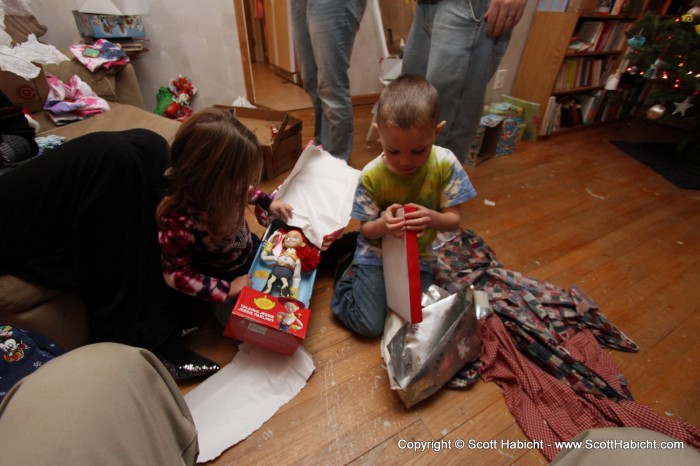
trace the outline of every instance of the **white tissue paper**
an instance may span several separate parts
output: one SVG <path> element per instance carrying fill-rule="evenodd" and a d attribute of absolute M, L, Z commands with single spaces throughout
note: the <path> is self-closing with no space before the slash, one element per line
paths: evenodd
<path fill-rule="evenodd" d="M 40 69 L 35 63 L 46 64 L 53 63 L 57 63 L 68 60 L 66 56 L 53 46 L 40 43 L 34 34 L 30 34 L 25 42 L 17 45 L 13 48 L 6 46 L 0 45 L 0 69 L 13 73 L 26 79 L 31 79 L 35 78 L 39 75 Z"/>
<path fill-rule="evenodd" d="M 304 386 L 315 369 L 311 356 L 303 347 L 299 347 L 292 357 L 280 355 L 248 344 L 240 344 L 238 352 L 231 362 L 184 396 L 193 417 L 198 434 L 200 452 L 197 462 L 202 463 L 216 459 L 222 452 L 246 438 L 261 426 L 276 413 L 279 408 L 296 396 Z"/>
<path fill-rule="evenodd" d="M 343 229 L 348 225 L 355 193 L 360 175 L 360 171 L 351 167 L 344 161 L 335 157 L 317 146 L 309 144 L 299 158 L 290 174 L 280 187 L 275 199 L 287 202 L 295 209 L 287 225 L 301 228 L 311 243 L 321 248 L 324 237 Z"/>

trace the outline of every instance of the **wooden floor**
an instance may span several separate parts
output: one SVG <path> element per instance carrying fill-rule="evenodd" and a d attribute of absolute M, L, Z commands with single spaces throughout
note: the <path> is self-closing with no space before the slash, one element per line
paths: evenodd
<path fill-rule="evenodd" d="M 282 111 L 287 111 L 308 108 L 311 106 L 311 101 L 307 94 L 301 86 L 297 85 L 275 73 L 268 64 L 260 62 L 251 64 L 253 78 L 254 94 L 253 102 L 256 106 L 269 108 Z"/>
<path fill-rule="evenodd" d="M 700 191 L 682 190 L 610 145 L 607 140 L 659 140 L 678 137 L 673 134 L 657 134 L 661 126 L 637 122 L 568 132 L 536 143 L 520 143 L 514 155 L 493 159 L 467 171 L 480 195 L 464 205 L 462 225 L 480 234 L 495 251 L 505 267 L 565 288 L 575 284 L 595 300 L 603 313 L 641 347 L 639 354 L 609 352 L 627 377 L 634 397 L 662 415 L 682 418 L 700 427 L 700 210 Z M 355 337 L 333 320 L 329 308 L 333 280 L 327 273 L 318 274 L 310 307 L 313 312 L 304 346 L 312 355 L 316 369 L 303 390 L 251 436 L 225 452 L 212 464 L 335 464 L 547 464 L 538 450 L 448 450 L 420 453 L 399 449 L 398 440 L 526 440 L 507 408 L 498 387 L 480 381 L 471 390 L 444 390 L 408 411 L 390 389 L 379 351 L 379 341 Z M 212 325 L 189 337 L 190 347 L 224 365 L 234 356 L 237 346 Z M 371 106 L 362 106 L 355 110 L 356 134 L 351 165 L 359 168 L 381 151 L 378 143 L 364 143 L 371 116 Z M 303 120 L 305 140 L 311 137 L 313 120 L 310 110 L 293 112 Z M 283 177 L 262 184 L 269 192 Z M 181 384 L 184 393 L 193 385 Z"/>

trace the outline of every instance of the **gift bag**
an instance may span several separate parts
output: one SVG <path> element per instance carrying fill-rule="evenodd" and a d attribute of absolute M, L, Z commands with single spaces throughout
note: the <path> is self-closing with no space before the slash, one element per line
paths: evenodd
<path fill-rule="evenodd" d="M 433 285 L 428 293 L 438 296 L 438 300 L 423 307 L 423 322 L 411 325 L 393 313 L 388 314 L 382 341 L 382 356 L 386 365 L 392 389 L 396 391 L 405 406 L 409 408 L 434 394 L 466 364 L 478 358 L 481 351 L 481 343 L 479 335 L 477 313 L 483 313 L 484 306 L 488 309 L 488 299 L 480 292 L 467 287 L 454 294 L 444 297 L 447 293 Z"/>

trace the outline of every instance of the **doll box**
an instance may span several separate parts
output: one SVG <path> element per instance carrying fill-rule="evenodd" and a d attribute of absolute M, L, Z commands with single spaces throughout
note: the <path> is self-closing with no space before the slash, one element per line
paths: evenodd
<path fill-rule="evenodd" d="M 233 109 L 238 120 L 255 133 L 262 147 L 264 160 L 263 179 L 270 179 L 292 168 L 298 160 L 301 153 L 301 137 L 302 121 L 284 112 L 267 109 L 216 105 L 217 108 Z"/>
<path fill-rule="evenodd" d="M 296 297 L 280 297 L 279 288 L 273 287 L 268 293 L 264 292 L 272 268 L 262 260 L 262 253 L 266 241 L 272 241 L 275 246 L 271 249 L 277 254 L 281 253 L 282 244 L 272 240 L 274 233 L 290 229 L 278 219 L 267 228 L 249 272 L 252 278 L 252 287 L 244 287 L 233 309 L 223 335 L 250 343 L 287 356 L 291 356 L 304 339 L 311 311 L 308 308 L 317 271 L 302 272 Z M 289 311 L 292 306 L 297 308 L 293 310 L 294 316 Z"/>
<path fill-rule="evenodd" d="M 239 339 L 255 345 L 286 356 L 292 356 L 305 337 L 311 311 L 299 301 L 291 298 L 278 298 L 249 287 L 244 287 L 240 294 L 224 331 L 224 335 L 235 339 Z"/>

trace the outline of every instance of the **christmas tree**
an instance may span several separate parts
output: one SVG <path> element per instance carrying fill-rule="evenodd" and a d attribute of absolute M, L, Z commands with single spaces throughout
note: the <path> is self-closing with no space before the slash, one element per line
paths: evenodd
<path fill-rule="evenodd" d="M 686 13 L 679 16 L 660 16 L 655 13 L 649 12 L 635 22 L 628 32 L 629 52 L 626 57 L 629 61 L 628 74 L 642 76 L 646 84 L 646 92 L 640 104 L 647 109 L 646 116 L 651 119 L 693 118 L 697 120 L 700 85 L 700 1 L 695 0 L 693 7 Z"/>
<path fill-rule="evenodd" d="M 655 13 L 649 12 L 637 20 L 627 33 L 628 37 L 629 53 L 625 56 L 628 61 L 627 74 L 643 83 L 636 88 L 643 89 L 641 95 L 635 96 L 637 106 L 643 111 L 646 118 L 669 124 L 677 123 L 682 120 L 683 126 L 689 130 L 688 135 L 684 140 L 679 142 L 673 155 L 676 165 L 685 171 L 700 176 L 700 88 L 700 0 L 695 0 L 692 6 L 687 12 L 680 15 L 660 16 Z"/>

